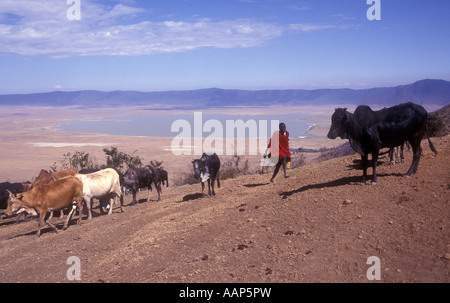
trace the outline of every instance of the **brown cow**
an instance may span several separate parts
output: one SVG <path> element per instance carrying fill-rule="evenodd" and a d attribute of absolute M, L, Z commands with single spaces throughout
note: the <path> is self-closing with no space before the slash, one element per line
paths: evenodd
<path fill-rule="evenodd" d="M 39 215 L 38 230 L 34 238 L 39 238 L 42 224 L 46 216 L 49 211 L 60 210 L 67 208 L 72 207 L 63 227 L 64 231 L 67 227 L 69 221 L 75 209 L 75 206 L 78 207 L 79 213 L 78 224 L 81 224 L 83 205 L 83 201 L 82 197 L 83 191 L 83 184 L 78 178 L 71 176 L 54 181 L 49 184 L 40 185 L 32 188 L 32 190 L 14 196 L 10 191 L 10 200 L 6 212 L 9 216 L 18 211 L 24 209 L 30 213 L 34 211 L 40 214 Z M 54 225 L 50 223 L 50 218 L 45 221 L 56 233 L 58 231 Z"/>
<path fill-rule="evenodd" d="M 68 176 L 73 176 L 79 172 L 75 169 L 70 168 L 72 169 L 67 169 L 50 173 L 47 171 L 42 169 L 39 174 L 37 178 L 33 181 L 32 186 L 33 187 L 38 186 L 36 185 L 48 184 L 54 181 L 62 178 Z"/>
<path fill-rule="evenodd" d="M 63 178 L 67 176 L 73 176 L 76 174 L 78 174 L 78 170 L 71 168 L 67 169 L 66 169 L 59 171 L 53 172 L 52 171 L 51 176 L 57 180 Z"/>
<path fill-rule="evenodd" d="M 41 170 L 38 176 L 32 183 L 32 184 L 31 188 L 35 187 L 39 185 L 48 184 L 55 180 L 55 179 L 52 178 L 50 173 L 46 170 L 41 169 Z"/>
<path fill-rule="evenodd" d="M 36 186 L 45 184 L 49 184 L 59 179 L 69 176 L 73 176 L 79 172 L 75 169 L 71 168 L 69 169 L 65 169 L 63 170 L 50 173 L 46 170 L 42 169 L 41 170 L 37 178 L 32 183 L 30 188 L 32 188 Z M 61 219 L 64 215 L 62 211 L 60 213 L 60 217 Z M 51 220 L 53 216 L 53 212 L 52 211 L 49 220 Z"/>

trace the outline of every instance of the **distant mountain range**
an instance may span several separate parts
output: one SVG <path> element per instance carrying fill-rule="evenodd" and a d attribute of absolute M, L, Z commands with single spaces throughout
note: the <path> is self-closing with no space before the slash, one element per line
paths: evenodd
<path fill-rule="evenodd" d="M 299 89 L 277 90 L 241 90 L 213 88 L 183 91 L 148 92 L 128 91 L 116 91 L 106 92 L 90 90 L 69 92 L 57 91 L 44 93 L 0 95 L 0 105 L 16 105 L 63 106 L 103 107 L 131 105 L 184 109 L 192 109 L 210 107 L 287 105 L 327 105 L 348 104 L 359 105 L 363 104 L 388 106 L 410 101 L 418 104 L 438 105 L 442 106 L 450 104 L 450 81 L 426 79 L 418 81 L 412 84 L 393 87 L 383 87 L 357 90 L 351 89 L 325 89 L 307 90 Z"/>

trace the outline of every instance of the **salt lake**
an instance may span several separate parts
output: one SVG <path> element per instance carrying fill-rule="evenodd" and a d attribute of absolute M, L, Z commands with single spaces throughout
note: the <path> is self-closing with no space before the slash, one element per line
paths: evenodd
<path fill-rule="evenodd" d="M 217 135 L 230 136 L 239 137 L 239 128 L 245 128 L 245 136 L 250 137 L 254 134 L 259 137 L 270 137 L 273 130 L 277 130 L 279 122 L 284 122 L 287 126 L 291 138 L 302 138 L 309 137 L 307 131 L 316 123 L 320 123 L 324 121 L 308 121 L 308 114 L 268 114 L 260 115 L 238 114 L 224 114 L 194 112 L 185 114 L 173 113 L 166 113 L 146 115 L 109 117 L 105 118 L 75 120 L 58 126 L 58 130 L 72 132 L 100 133 L 104 134 L 130 136 L 161 137 L 173 137 L 178 135 L 182 132 L 189 133 L 194 137 L 200 132 L 204 138 L 212 134 Z M 230 126 L 233 132 L 234 126 L 234 133 L 230 133 Z"/>

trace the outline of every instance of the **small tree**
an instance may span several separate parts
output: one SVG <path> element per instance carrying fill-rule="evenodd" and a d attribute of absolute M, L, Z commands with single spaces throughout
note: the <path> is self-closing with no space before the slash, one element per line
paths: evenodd
<path fill-rule="evenodd" d="M 79 170 L 87 168 L 96 168 L 99 166 L 94 163 L 94 161 L 92 158 L 89 153 L 82 151 L 75 151 L 74 155 L 69 152 L 70 153 L 63 154 L 64 159 L 59 161 L 58 160 L 60 168 L 60 169 L 64 169 L 73 168 Z M 57 162 L 55 162 L 54 163 L 50 168 L 51 171 L 57 171 L 58 167 Z"/>
<path fill-rule="evenodd" d="M 428 117 L 427 126 L 429 131 L 429 135 L 432 137 L 438 137 L 445 136 L 447 135 L 446 130 L 445 124 L 442 118 L 439 116 L 435 114 L 430 114 Z"/>
<path fill-rule="evenodd" d="M 138 156 L 134 156 L 121 152 L 119 152 L 117 147 L 112 147 L 109 149 L 106 148 L 102 150 L 107 155 L 106 162 L 106 167 L 113 168 L 122 172 L 128 168 L 132 168 L 141 167 L 143 159 Z M 134 154 L 137 150 L 132 153 Z"/>
<path fill-rule="evenodd" d="M 222 180 L 225 180 L 229 178 L 234 178 L 241 175 L 246 175 L 250 173 L 249 160 L 247 159 L 244 160 L 244 156 L 236 155 L 235 155 L 222 163 L 220 171 L 220 176 Z"/>

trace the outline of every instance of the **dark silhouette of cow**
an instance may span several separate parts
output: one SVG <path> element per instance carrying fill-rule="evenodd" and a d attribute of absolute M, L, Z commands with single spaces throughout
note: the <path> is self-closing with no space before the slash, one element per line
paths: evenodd
<path fill-rule="evenodd" d="M 26 183 L 17 183 L 4 182 L 0 183 L 0 214 L 4 213 L 6 210 L 8 206 L 10 194 L 8 193 L 11 192 L 14 194 L 18 194 L 24 192 L 25 184 Z"/>
<path fill-rule="evenodd" d="M 150 201 L 151 184 L 153 183 L 157 189 L 158 197 L 158 201 L 162 200 L 160 199 L 161 188 L 159 178 L 155 168 L 151 165 L 147 165 L 147 166 L 139 168 L 132 168 L 128 169 L 124 175 L 123 187 L 130 190 L 132 192 L 133 198 L 131 205 L 137 204 L 136 195 L 140 187 L 141 188 L 148 188 L 148 195 L 147 202 Z"/>
<path fill-rule="evenodd" d="M 411 103 L 405 103 L 377 111 L 373 111 L 369 106 L 358 106 L 353 114 L 348 112 L 346 108 L 337 108 L 331 118 L 332 122 L 327 138 L 333 139 L 340 137 L 343 139 L 348 139 L 352 148 L 361 155 L 363 174 L 363 178 L 362 182 L 365 183 L 367 178 L 368 155 L 372 154 L 373 174 L 372 185 L 376 184 L 377 180 L 376 171 L 377 162 L 380 148 L 392 148 L 401 145 L 404 141 L 409 141 L 413 151 L 413 160 L 406 176 L 416 173 L 422 150 L 421 145 L 421 141 L 426 133 L 432 152 L 437 153 L 429 137 L 427 126 L 427 112 L 422 106 Z"/>
<path fill-rule="evenodd" d="M 217 178 L 217 185 L 220 189 L 219 171 L 220 167 L 220 159 L 216 154 L 208 155 L 204 153 L 201 158 L 192 161 L 194 169 L 194 175 L 196 179 L 201 179 L 202 189 L 202 199 L 204 196 L 204 182 L 208 180 L 208 196 L 215 196 L 215 192 L 214 187 L 215 181 Z"/>
<path fill-rule="evenodd" d="M 161 184 L 167 186 L 165 187 L 169 187 L 168 178 L 168 172 L 166 170 L 159 168 L 156 169 L 159 177 L 159 182 L 160 180 Z"/>

